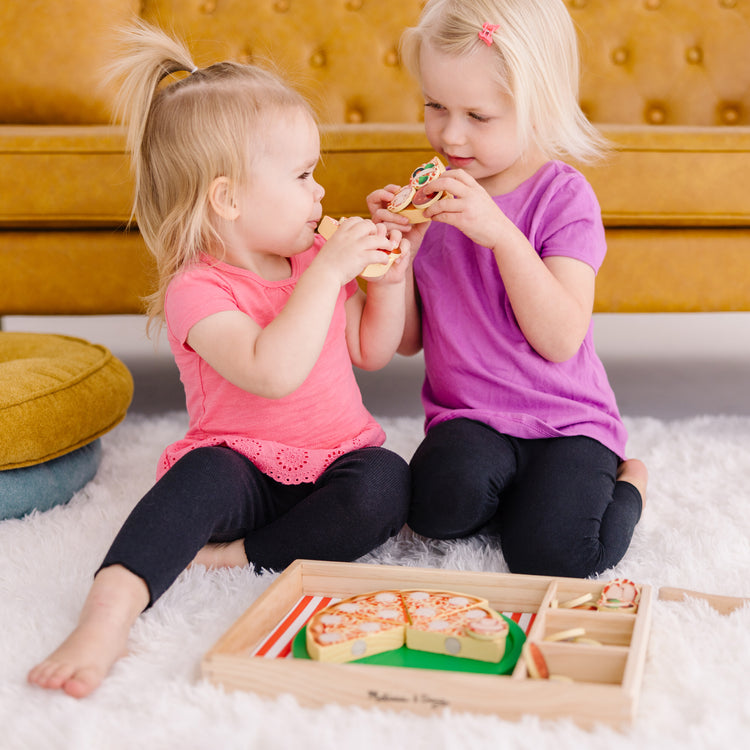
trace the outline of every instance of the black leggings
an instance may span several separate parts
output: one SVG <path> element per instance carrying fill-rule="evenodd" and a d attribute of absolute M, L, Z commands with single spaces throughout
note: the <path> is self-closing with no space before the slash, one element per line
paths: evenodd
<path fill-rule="evenodd" d="M 624 556 L 643 508 L 639 491 L 630 483 L 616 480 L 619 457 L 599 442 L 585 436 L 544 439 L 520 439 L 506 436 L 479 422 L 461 418 L 444 422 L 430 429 L 411 461 L 413 498 L 407 524 L 420 535 L 443 539 L 461 537 L 482 531 L 499 533 L 502 552 L 511 572 L 586 578 L 614 566 Z"/>
<path fill-rule="evenodd" d="M 375 447 L 354 450 L 334 461 L 315 483 L 292 485 L 279 484 L 259 471 L 249 459 L 227 447 L 198 448 L 185 455 L 161 478 L 132 511 L 109 550 L 101 567 L 120 564 L 143 579 L 150 591 L 149 606 L 155 602 L 207 543 L 228 542 L 243 538 L 247 558 L 257 569 L 280 570 L 298 558 L 350 561 L 364 555 L 400 531 L 405 523 L 409 499 L 409 470 L 406 461 L 391 451 Z"/>

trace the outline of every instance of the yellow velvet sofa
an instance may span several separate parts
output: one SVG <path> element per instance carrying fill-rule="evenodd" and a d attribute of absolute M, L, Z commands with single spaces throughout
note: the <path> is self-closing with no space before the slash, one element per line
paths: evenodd
<path fill-rule="evenodd" d="M 365 194 L 388 182 L 397 182 L 432 154 L 420 126 L 422 107 L 418 88 L 399 64 L 397 48 L 401 29 L 414 23 L 423 4 L 418 0 L 45 0 L 29 3 L 12 1 L 0 9 L 0 48 L 3 52 L 0 99 L 0 314 L 104 314 L 140 312 L 142 295 L 151 290 L 153 267 L 137 231 L 126 231 L 131 202 L 131 186 L 121 128 L 110 124 L 111 91 L 99 86 L 100 70 L 111 54 L 111 30 L 137 14 L 186 38 L 201 66 L 218 59 L 270 60 L 317 105 L 323 127 L 324 160 L 318 177 L 328 191 L 323 206 L 333 217 L 365 212 Z M 608 236 L 609 254 L 599 278 L 595 309 L 610 312 L 750 310 L 750 2 L 744 0 L 566 0 L 580 34 L 583 69 L 581 106 L 617 148 L 607 163 L 584 169 L 599 195 Z"/>

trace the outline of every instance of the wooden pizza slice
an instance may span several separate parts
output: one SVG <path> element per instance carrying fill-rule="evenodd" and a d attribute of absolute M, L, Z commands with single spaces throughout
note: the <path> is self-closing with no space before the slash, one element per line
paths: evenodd
<path fill-rule="evenodd" d="M 408 617 L 410 623 L 420 628 L 426 623 L 434 619 L 443 619 L 466 609 L 477 606 L 488 606 L 487 600 L 482 598 L 455 592 L 431 590 L 404 590 L 402 594 Z"/>
<path fill-rule="evenodd" d="M 434 191 L 430 188 L 430 184 L 445 171 L 445 166 L 436 154 L 431 160 L 421 165 L 414 170 L 407 185 L 401 188 L 387 206 L 388 210 L 402 215 L 408 218 L 411 224 L 429 221 L 423 214 L 424 209 L 448 194 L 443 191 Z"/>
<path fill-rule="evenodd" d="M 406 619 L 406 613 L 401 592 L 397 590 L 381 590 L 348 598 L 329 606 L 354 615 L 362 619 L 372 619 L 403 623 Z"/>
<path fill-rule="evenodd" d="M 406 646 L 412 649 L 496 663 L 501 661 L 504 655 L 509 626 L 503 618 L 488 607 L 480 605 L 473 605 L 468 608 L 431 619 L 423 619 L 407 624 L 406 631 Z"/>
<path fill-rule="evenodd" d="M 306 642 L 308 653 L 312 659 L 336 663 L 341 663 L 402 647 L 405 641 L 406 614 L 399 591 L 380 591 L 349 598 L 334 604 L 313 615 L 307 625 Z"/>

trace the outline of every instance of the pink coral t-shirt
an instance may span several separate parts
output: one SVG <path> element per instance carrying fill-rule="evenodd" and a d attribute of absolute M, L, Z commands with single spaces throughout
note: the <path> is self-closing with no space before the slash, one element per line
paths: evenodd
<path fill-rule="evenodd" d="M 268 281 L 249 271 L 206 257 L 199 263 L 178 275 L 169 285 L 165 299 L 165 314 L 168 338 L 185 389 L 189 428 L 184 438 L 166 448 L 159 462 L 157 479 L 188 451 L 200 446 L 227 446 L 246 456 L 263 472 L 275 480 L 285 484 L 312 482 L 338 457 L 357 448 L 380 445 L 386 440 L 383 430 L 364 406 L 354 373 L 345 338 L 346 299 L 356 292 L 356 280 L 341 289 L 321 355 L 303 384 L 292 393 L 280 399 L 267 399 L 245 391 L 229 382 L 208 365 L 187 343 L 188 332 L 198 321 L 217 312 L 238 310 L 248 315 L 262 327 L 268 325 L 284 307 L 301 275 L 317 254 L 325 240 L 317 235 L 313 246 L 304 253 L 291 257 L 291 277 L 278 281 Z"/>

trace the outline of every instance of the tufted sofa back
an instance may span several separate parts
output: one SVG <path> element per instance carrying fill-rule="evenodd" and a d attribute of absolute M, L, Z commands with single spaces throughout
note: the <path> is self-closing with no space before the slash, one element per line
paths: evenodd
<path fill-rule="evenodd" d="M 593 122 L 656 125 L 729 126 L 750 124 L 750 2 L 746 0 L 566 0 L 571 14 L 578 27 L 583 67 L 581 105 Z"/>
<path fill-rule="evenodd" d="M 93 124 L 109 122 L 112 92 L 99 87 L 99 71 L 111 55 L 111 30 L 136 14 L 185 38 L 201 66 L 225 58 L 273 63 L 317 105 L 323 123 L 418 123 L 422 110 L 418 87 L 400 65 L 397 50 L 401 30 L 417 21 L 423 0 L 121 0 L 39 0 L 33 3 L 10 0 L 0 10 L 0 47 L 3 51 L 3 74 L 0 78 L 0 122 L 24 124 Z M 750 0 L 565 0 L 579 31 L 584 72 L 581 95 L 582 106 L 594 122 L 659 125 L 727 126 L 750 125 Z"/>

